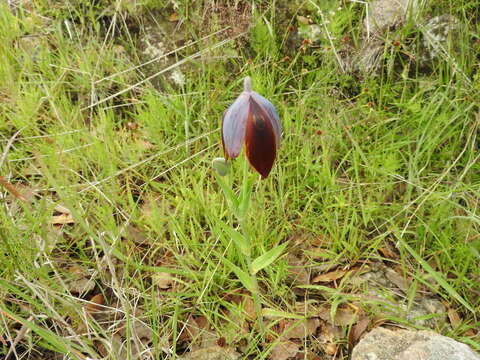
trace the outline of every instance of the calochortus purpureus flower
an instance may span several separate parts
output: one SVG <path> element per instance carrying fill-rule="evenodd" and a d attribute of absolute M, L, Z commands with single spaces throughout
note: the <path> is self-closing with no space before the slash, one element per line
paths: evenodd
<path fill-rule="evenodd" d="M 245 145 L 247 159 L 255 170 L 261 174 L 262 178 L 266 178 L 272 169 L 277 152 L 280 145 L 281 129 L 279 116 L 275 108 L 271 102 L 259 94 L 252 90 L 250 77 L 244 78 L 244 90 L 230 107 L 224 113 L 222 124 L 222 138 L 225 160 L 236 158 L 241 152 L 243 145 Z"/>

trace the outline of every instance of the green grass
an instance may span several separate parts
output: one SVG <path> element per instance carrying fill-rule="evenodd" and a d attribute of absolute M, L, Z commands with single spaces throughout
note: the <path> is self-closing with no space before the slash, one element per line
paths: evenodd
<path fill-rule="evenodd" d="M 0 219 L 0 340 L 0 354 L 6 354 L 17 337 L 15 351 L 26 358 L 54 359 L 54 353 L 68 353 L 71 358 L 135 358 L 136 350 L 148 350 L 152 359 L 176 358 L 196 346 L 205 347 L 223 336 L 227 344 L 256 359 L 267 358 L 275 340 L 263 344 L 241 300 L 250 297 L 224 260 L 241 265 L 240 258 L 231 240 L 219 228 L 219 221 L 234 222 L 214 177 L 210 161 L 222 154 L 219 129 L 222 113 L 240 92 L 244 75 L 252 76 L 254 89 L 272 101 L 279 111 L 283 128 L 282 147 L 271 175 L 255 187 L 249 220 L 258 255 L 280 243 L 288 242 L 287 253 L 299 256 L 303 267 L 314 275 L 335 267 L 358 266 L 362 261 L 379 262 L 402 269 L 412 279 L 404 296 L 407 306 L 416 302 L 415 291 L 421 288 L 461 314 L 461 325 L 454 330 L 445 319 L 438 322 L 435 330 L 480 350 L 479 326 L 480 262 L 479 207 L 480 183 L 479 139 L 478 10 L 472 9 L 473 1 L 441 1 L 423 8 L 422 19 L 449 12 L 461 20 L 461 40 L 457 50 L 424 72 L 386 41 L 384 65 L 378 76 L 342 72 L 334 51 L 344 57 L 344 36 L 359 46 L 365 9 L 358 3 L 339 3 L 307 2 L 289 7 L 260 4 L 253 12 L 245 1 L 239 7 L 254 27 L 225 22 L 226 14 L 235 10 L 235 2 L 229 2 L 216 14 L 209 1 L 192 5 L 182 1 L 159 5 L 154 2 L 66 2 L 61 6 L 43 0 L 27 5 L 0 5 L 0 174 L 30 201 L 24 203 L 2 188 Z M 362 307 L 373 320 L 384 306 L 364 297 L 366 290 L 352 285 L 348 276 L 334 284 L 310 286 L 301 296 L 290 279 L 291 259 L 286 255 L 258 273 L 264 308 L 298 316 L 297 303 L 306 300 L 335 309 L 344 304 Z M 298 26 L 296 14 L 310 15 L 314 24 L 323 21 L 314 4 L 322 7 L 331 39 L 324 37 L 304 51 L 290 46 L 287 24 Z M 139 67 L 153 57 L 145 54 L 142 43 L 148 26 L 166 31 L 176 28 L 179 39 L 162 38 L 166 50 L 179 50 L 163 60 Z M 419 48 L 421 33 L 408 25 L 387 35 L 402 42 L 406 53 Z M 190 329 L 193 318 L 206 318 L 213 341 Z M 105 298 L 103 312 L 89 315 L 87 303 L 97 293 Z M 236 192 L 242 177 L 242 160 L 234 162 L 229 180 Z M 343 326 L 337 342 L 340 359 L 348 357 L 347 326 Z M 185 83 L 176 85 L 170 78 L 169 65 L 185 74 Z M 62 211 L 61 205 L 73 216 L 69 224 L 51 224 Z M 159 279 L 169 272 L 175 281 L 169 289 L 159 287 Z M 386 320 L 416 327 L 405 317 L 391 313 Z M 324 356 L 315 339 L 307 339 L 309 352 Z M 388 247 L 397 252 L 397 258 L 385 259 L 379 250 Z M 181 21 L 176 23 L 166 20 L 175 10 Z M 139 340 L 146 327 L 152 330 L 143 343 Z M 196 333 L 186 338 L 185 328 Z"/>

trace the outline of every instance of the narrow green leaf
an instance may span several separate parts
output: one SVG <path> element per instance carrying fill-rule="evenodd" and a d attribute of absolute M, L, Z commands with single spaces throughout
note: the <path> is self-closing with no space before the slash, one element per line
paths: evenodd
<path fill-rule="evenodd" d="M 251 265 L 251 269 L 250 270 L 252 274 L 256 274 L 256 273 L 269 265 L 277 259 L 282 253 L 287 245 L 287 243 L 284 243 L 280 245 L 273 248 L 264 254 L 260 256 L 253 261 Z"/>
<path fill-rule="evenodd" d="M 247 238 L 239 232 L 232 228 L 227 225 L 227 224 L 221 222 L 219 223 L 223 230 L 233 241 L 242 254 L 246 256 L 250 256 L 251 252 L 251 248 L 249 239 Z"/>
<path fill-rule="evenodd" d="M 238 208 L 239 218 L 243 220 L 248 211 L 250 204 L 251 195 L 253 188 L 253 186 L 255 179 L 251 177 L 247 177 L 244 181 L 243 183 L 243 187 L 239 198 Z"/>
<path fill-rule="evenodd" d="M 105 252 L 109 252 L 117 258 L 125 263 L 126 265 L 134 267 L 135 269 L 154 272 L 162 272 L 180 275 L 188 277 L 192 276 L 186 270 L 182 269 L 178 269 L 159 266 L 153 266 L 143 265 L 138 263 L 133 259 L 126 255 L 125 255 L 119 250 L 111 246 L 105 242 L 102 238 L 98 238 L 97 240 L 103 248 Z"/>
<path fill-rule="evenodd" d="M 222 177 L 215 173 L 214 174 L 216 179 L 222 190 L 227 201 L 228 206 L 231 211 L 237 216 L 238 214 L 239 201 L 232 190 L 226 183 Z"/>
<path fill-rule="evenodd" d="M 435 280 L 451 297 L 455 299 L 474 314 L 475 310 L 469 305 L 467 301 L 463 299 L 459 293 L 449 284 L 441 274 L 433 269 L 421 256 L 402 239 L 397 237 L 401 243 L 407 250 Z M 422 279 L 417 279 L 426 285 L 430 285 Z"/>
<path fill-rule="evenodd" d="M 253 281 L 249 274 L 242 270 L 237 266 L 226 259 L 223 259 L 224 262 L 235 274 L 245 287 L 248 290 L 252 293 L 256 293 L 256 289 Z"/>
<path fill-rule="evenodd" d="M 34 322 L 23 318 L 0 305 L 0 312 L 19 323 L 28 328 L 39 335 L 43 340 L 51 346 L 51 349 L 57 352 L 65 354 L 77 354 L 77 351 L 73 348 L 74 346 L 68 339 L 59 337 L 58 335 L 49 330 L 42 327 L 38 325 Z M 76 358 L 80 358 L 77 355 Z"/>

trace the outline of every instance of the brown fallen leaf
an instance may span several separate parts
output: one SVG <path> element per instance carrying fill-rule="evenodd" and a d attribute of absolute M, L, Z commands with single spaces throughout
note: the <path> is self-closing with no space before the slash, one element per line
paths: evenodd
<path fill-rule="evenodd" d="M 0 177 L 0 185 L 1 185 L 9 192 L 15 197 L 21 201 L 25 203 L 29 202 L 28 201 L 23 195 L 19 193 L 19 192 L 14 185 L 10 184 L 6 179 L 1 176 Z"/>
<path fill-rule="evenodd" d="M 285 324 L 283 326 L 285 332 L 282 335 L 287 339 L 304 339 L 310 336 L 315 335 L 320 324 L 320 320 L 317 318 L 312 318 L 305 320 L 285 320 Z"/>
<path fill-rule="evenodd" d="M 358 323 L 354 325 L 353 330 L 354 328 L 354 338 L 355 342 L 359 342 L 358 341 L 368 328 L 368 327 L 370 323 L 370 318 L 367 316 L 363 316 L 358 322 Z"/>
<path fill-rule="evenodd" d="M 378 317 L 374 317 L 376 318 L 372 319 L 372 324 L 371 329 L 379 327 L 388 322 L 388 320 L 384 318 Z"/>
<path fill-rule="evenodd" d="M 470 329 L 466 330 L 463 334 L 464 336 L 469 337 L 473 337 L 477 335 L 477 334 L 473 329 Z"/>
<path fill-rule="evenodd" d="M 233 348 L 229 347 L 222 347 L 215 345 L 192 351 L 183 355 L 181 359 L 186 360 L 236 360 L 241 358 L 240 354 L 236 352 Z"/>
<path fill-rule="evenodd" d="M 71 214 L 71 213 L 70 209 L 69 209 L 60 203 L 55 205 L 54 210 L 59 213 L 66 214 Z"/>
<path fill-rule="evenodd" d="M 307 360 L 323 360 L 323 358 L 317 355 L 310 352 L 310 353 L 307 354 Z M 297 355 L 296 359 L 301 360 L 305 359 L 305 356 L 300 353 L 300 354 Z"/>
<path fill-rule="evenodd" d="M 203 330 L 208 329 L 209 325 L 208 323 L 208 319 L 205 316 L 201 315 L 199 316 L 194 317 L 194 319 L 198 327 L 198 328 Z"/>
<path fill-rule="evenodd" d="M 398 255 L 392 248 L 390 245 L 385 245 L 387 246 L 378 249 L 378 250 L 384 258 L 389 259 L 398 260 L 399 256 Z"/>
<path fill-rule="evenodd" d="M 361 336 L 367 329 L 370 322 L 370 320 L 367 316 L 363 316 L 350 330 L 348 340 L 349 350 L 350 352 L 359 340 Z"/>
<path fill-rule="evenodd" d="M 124 338 L 118 334 L 113 334 L 111 341 L 108 347 L 105 347 L 104 343 L 99 343 L 99 352 L 103 355 L 108 358 L 117 359 L 140 359 L 142 358 L 141 354 L 144 353 L 145 349 L 148 345 L 147 340 L 142 340 L 135 339 L 131 337 Z M 161 338 L 155 341 L 158 341 L 158 348 L 168 348 L 169 344 L 166 342 L 165 338 Z"/>
<path fill-rule="evenodd" d="M 340 327 L 332 325 L 326 322 L 321 324 L 320 330 L 317 337 L 320 342 L 323 343 L 332 343 L 339 339 L 343 338 L 343 333 Z"/>
<path fill-rule="evenodd" d="M 407 279 L 403 276 L 391 268 L 387 268 L 385 271 L 385 275 L 388 280 L 396 286 L 403 292 L 406 293 L 410 285 Z"/>
<path fill-rule="evenodd" d="M 171 22 L 175 22 L 179 20 L 179 16 L 178 13 L 174 12 L 168 17 L 168 20 Z"/>
<path fill-rule="evenodd" d="M 312 283 L 327 282 L 331 282 L 339 279 L 343 277 L 348 271 L 339 269 L 340 270 L 335 270 L 327 273 L 318 275 L 313 278 Z"/>
<path fill-rule="evenodd" d="M 126 227 L 126 232 L 131 239 L 132 239 L 134 243 L 139 244 L 147 244 L 148 240 L 144 233 L 139 229 L 135 226 L 130 224 Z"/>
<path fill-rule="evenodd" d="M 65 281 L 65 284 L 68 291 L 72 293 L 82 294 L 87 293 L 93 290 L 95 286 L 95 282 L 87 268 L 77 265 L 73 265 L 66 270 L 68 277 Z"/>
<path fill-rule="evenodd" d="M 179 329 L 178 341 L 182 342 L 189 341 L 193 340 L 194 339 L 198 336 L 200 329 L 197 323 L 194 318 L 195 317 L 189 316 L 186 321 L 186 322 L 180 324 Z"/>
<path fill-rule="evenodd" d="M 210 326 L 209 321 L 206 316 L 200 315 L 198 316 L 194 316 L 193 318 L 197 326 L 196 329 L 199 333 L 188 344 L 192 352 L 203 349 L 207 348 L 211 348 L 215 349 L 216 346 L 222 347 L 217 343 L 220 335 L 225 337 L 226 343 L 225 349 L 231 349 L 228 344 L 232 343 L 226 326 L 222 328 L 222 333 L 218 333 Z M 191 326 L 195 326 L 194 324 Z"/>
<path fill-rule="evenodd" d="M 138 145 L 140 149 L 145 150 L 151 150 L 156 148 L 157 146 L 154 144 L 148 141 L 140 139 L 139 141 L 138 139 Z"/>
<path fill-rule="evenodd" d="M 329 344 L 325 344 L 323 347 L 324 350 L 327 355 L 332 356 L 336 355 L 338 349 L 337 344 L 333 343 L 327 343 Z"/>
<path fill-rule="evenodd" d="M 299 345 L 294 342 L 290 341 L 283 341 L 285 342 L 280 342 L 275 345 L 269 355 L 269 359 L 272 360 L 285 360 L 290 359 L 297 355 L 297 354 L 299 350 Z"/>
<path fill-rule="evenodd" d="M 461 325 L 462 321 L 462 320 L 460 316 L 456 310 L 452 308 L 449 308 L 447 313 L 448 317 L 453 329 L 456 329 Z"/>
<path fill-rule="evenodd" d="M 132 318 L 127 329 L 126 321 L 120 329 L 119 327 L 118 333 L 123 337 L 127 337 L 128 330 L 131 337 L 136 337 L 139 339 L 145 339 L 152 342 L 153 337 L 153 333 L 150 327 L 146 322 L 136 317 Z"/>
<path fill-rule="evenodd" d="M 27 202 L 32 202 L 36 197 L 39 191 L 37 188 L 34 188 L 29 185 L 18 183 L 19 184 L 15 184 L 16 189 L 20 192 Z"/>
<path fill-rule="evenodd" d="M 173 284 L 175 282 L 175 278 L 173 277 L 171 273 L 159 272 L 152 275 L 152 282 L 159 288 L 163 290 L 169 289 Z"/>
<path fill-rule="evenodd" d="M 304 16 L 298 15 L 297 18 L 298 22 L 304 25 L 307 25 L 311 23 L 311 19 L 308 19 L 310 18 Z"/>
<path fill-rule="evenodd" d="M 296 286 L 303 285 L 310 285 L 310 275 L 306 267 L 305 261 L 303 261 L 298 257 L 292 254 L 288 254 L 286 259 L 288 264 L 288 281 L 292 283 L 292 284 Z"/>
<path fill-rule="evenodd" d="M 61 213 L 63 214 L 52 216 L 50 223 L 54 225 L 62 225 L 71 224 L 75 223 L 75 221 L 70 213 L 66 214 L 67 213 Z"/>
<path fill-rule="evenodd" d="M 257 316 L 257 312 L 256 311 L 254 302 L 251 297 L 247 296 L 245 296 L 242 302 L 243 304 L 243 308 L 250 320 L 256 320 Z"/>
<path fill-rule="evenodd" d="M 311 300 L 303 301 L 297 301 L 294 306 L 294 313 L 301 314 L 301 315 L 309 318 L 314 317 L 315 317 L 318 312 L 318 310 L 317 301 L 310 299 Z"/>
<path fill-rule="evenodd" d="M 95 295 L 90 298 L 89 303 L 86 304 L 85 309 L 87 313 L 91 313 L 98 312 L 102 310 L 102 305 L 103 305 L 105 301 L 104 296 L 100 293 Z"/>
<path fill-rule="evenodd" d="M 440 268 L 438 264 L 437 257 L 432 257 L 432 258 L 427 261 L 427 262 L 434 270 L 439 271 Z"/>
<path fill-rule="evenodd" d="M 331 314 L 331 309 L 326 307 L 322 307 L 319 313 L 319 317 L 324 320 L 333 325 L 340 326 L 346 326 L 351 325 L 357 322 L 358 318 L 358 314 L 353 309 L 345 307 L 341 307 L 337 308 L 333 320 Z"/>

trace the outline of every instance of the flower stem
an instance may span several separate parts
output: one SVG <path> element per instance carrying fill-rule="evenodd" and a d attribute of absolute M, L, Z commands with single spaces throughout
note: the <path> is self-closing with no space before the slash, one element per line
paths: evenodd
<path fill-rule="evenodd" d="M 263 339 L 264 333 L 264 327 L 260 294 L 260 289 L 258 283 L 257 275 L 251 271 L 252 267 L 252 259 L 251 255 L 254 245 L 249 235 L 248 226 L 246 221 L 247 217 L 248 209 L 248 205 L 246 210 L 242 217 L 238 219 L 240 227 L 242 234 L 248 241 L 250 248 L 249 255 L 245 255 L 246 260 L 247 264 L 247 271 L 250 275 L 254 288 L 252 294 L 253 299 L 257 317 L 257 323 L 258 329 Z M 243 165 L 243 184 L 242 191 L 244 192 L 243 196 L 251 196 L 253 184 L 249 182 L 248 162 L 245 157 Z M 245 199 L 246 203 L 250 204 L 250 198 Z"/>
<path fill-rule="evenodd" d="M 254 285 L 254 290 L 252 294 L 253 299 L 255 308 L 257 315 L 257 322 L 258 330 L 263 339 L 264 333 L 264 326 L 263 319 L 261 302 L 259 294 L 260 292 L 258 284 L 258 282 L 256 274 L 253 274 L 249 273 L 251 274 L 251 278 Z M 247 256 L 246 259 L 249 272 L 250 272 L 251 266 L 252 261 L 251 256 Z"/>
<path fill-rule="evenodd" d="M 244 91 L 248 92 L 252 91 L 251 78 L 248 76 L 244 78 Z"/>

